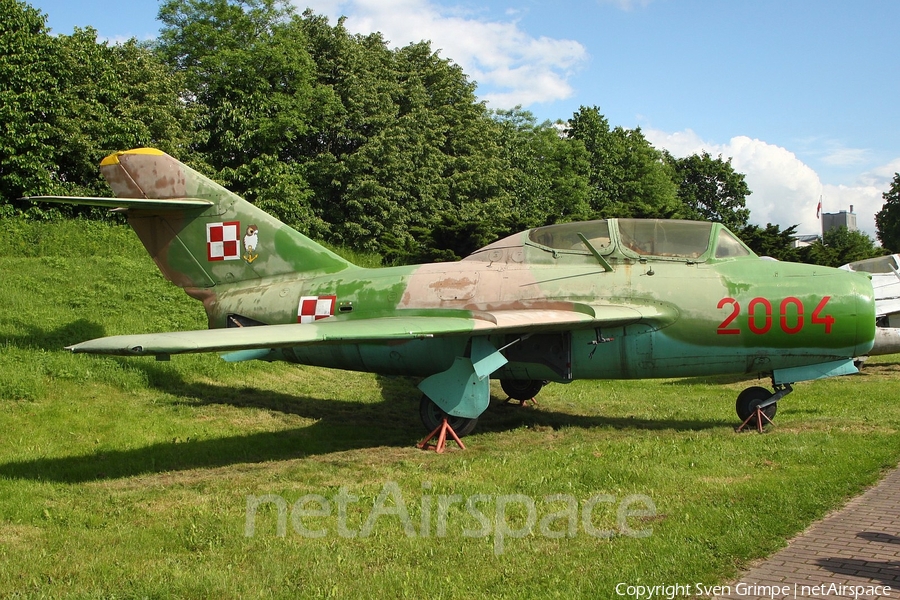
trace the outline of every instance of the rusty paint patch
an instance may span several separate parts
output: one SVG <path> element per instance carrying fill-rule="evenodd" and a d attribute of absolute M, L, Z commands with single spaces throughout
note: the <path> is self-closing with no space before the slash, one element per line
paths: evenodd
<path fill-rule="evenodd" d="M 439 290 L 464 290 L 476 285 L 478 279 L 462 278 L 457 279 L 451 278 L 447 278 L 432 283 L 429 287 Z"/>

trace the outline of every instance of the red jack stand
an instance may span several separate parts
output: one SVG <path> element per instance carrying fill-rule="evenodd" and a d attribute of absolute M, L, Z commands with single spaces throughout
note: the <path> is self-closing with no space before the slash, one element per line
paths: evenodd
<path fill-rule="evenodd" d="M 421 442 L 416 446 L 421 449 L 430 449 L 428 442 L 437 435 L 438 437 L 434 449 L 436 453 L 444 453 L 448 431 L 452 438 L 458 445 L 460 449 L 465 450 L 465 446 L 448 422 L 446 418 L 443 418 L 442 423 L 436 428 Z"/>
<path fill-rule="evenodd" d="M 752 419 L 756 418 L 757 432 L 762 434 L 764 424 L 763 419 L 770 424 L 775 425 L 772 421 L 763 411 L 761 407 L 757 406 L 754 413 L 749 416 L 736 430 L 736 432 L 740 432 L 749 424 Z"/>

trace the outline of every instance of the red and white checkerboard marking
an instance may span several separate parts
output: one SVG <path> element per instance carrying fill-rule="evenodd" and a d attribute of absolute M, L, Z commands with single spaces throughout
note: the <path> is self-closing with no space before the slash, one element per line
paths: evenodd
<path fill-rule="evenodd" d="M 323 319 L 333 315 L 336 296 L 330 295 L 328 296 L 305 296 L 300 299 L 298 310 L 298 323 L 311 323 L 317 320 Z"/>
<path fill-rule="evenodd" d="M 208 261 L 233 260 L 240 259 L 240 221 L 233 221 L 229 222 L 207 223 L 207 241 Z"/>

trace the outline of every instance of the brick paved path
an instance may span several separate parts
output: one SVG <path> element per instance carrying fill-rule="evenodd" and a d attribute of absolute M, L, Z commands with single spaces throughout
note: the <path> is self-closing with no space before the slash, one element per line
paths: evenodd
<path fill-rule="evenodd" d="M 816 523 L 792 540 L 788 546 L 751 569 L 731 586 L 732 594 L 721 598 L 747 600 L 765 598 L 785 599 L 790 598 L 811 598 L 831 600 L 855 596 L 852 591 L 827 587 L 833 584 L 840 586 L 890 586 L 891 591 L 882 590 L 882 595 L 859 595 L 859 599 L 886 598 L 900 599 L 900 467 L 890 472 L 879 484 L 852 500 L 842 509 Z M 786 586 L 788 593 L 771 594 L 772 587 L 748 594 L 747 585 Z M 744 588 L 737 588 L 738 583 L 744 584 Z M 816 590 L 812 586 L 826 586 Z"/>

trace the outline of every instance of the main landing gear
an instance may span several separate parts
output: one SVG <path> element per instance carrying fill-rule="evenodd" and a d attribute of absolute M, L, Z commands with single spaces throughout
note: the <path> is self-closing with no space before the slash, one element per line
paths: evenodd
<path fill-rule="evenodd" d="M 419 448 L 432 447 L 428 444 L 432 439 L 436 439 L 435 451 L 439 453 L 444 451 L 446 440 L 454 439 L 462 450 L 466 448 L 459 438 L 463 437 L 471 433 L 477 425 L 478 419 L 450 415 L 442 409 L 426 395 L 422 395 L 419 410 L 421 420 L 429 434 L 423 441 L 418 444 Z M 539 380 L 500 380 L 501 387 L 508 396 L 507 400 L 517 400 L 522 407 L 529 401 L 536 404 L 535 397 L 547 382 Z"/>
<path fill-rule="evenodd" d="M 443 421 L 446 420 L 448 425 L 454 430 L 459 437 L 463 437 L 471 433 L 476 427 L 478 420 L 477 418 L 467 418 L 448 415 L 427 396 L 423 394 L 420 403 L 420 418 L 427 431 L 431 431 L 441 426 Z"/>
<path fill-rule="evenodd" d="M 428 449 L 433 447 L 428 443 L 435 439 L 434 450 L 438 453 L 444 453 L 445 445 L 448 438 L 454 440 L 463 451 L 465 447 L 460 439 L 473 431 L 478 422 L 478 418 L 467 418 L 448 415 L 430 399 L 427 395 L 423 395 L 420 401 L 420 417 L 424 426 L 431 433 L 416 446 L 421 449 Z"/>
<path fill-rule="evenodd" d="M 523 380 L 501 379 L 500 384 L 502 391 L 508 395 L 506 402 L 513 400 L 518 401 L 520 406 L 524 406 L 528 402 L 537 404 L 535 397 L 548 381 L 536 380 Z"/>
<path fill-rule="evenodd" d="M 736 413 L 743 423 L 735 430 L 739 432 L 748 427 L 756 427 L 758 432 L 762 432 L 765 423 L 771 423 L 777 411 L 777 402 L 793 390 L 790 384 L 774 385 L 775 391 L 771 393 L 768 389 L 758 386 L 750 387 L 744 390 L 738 395 L 736 403 Z"/>

